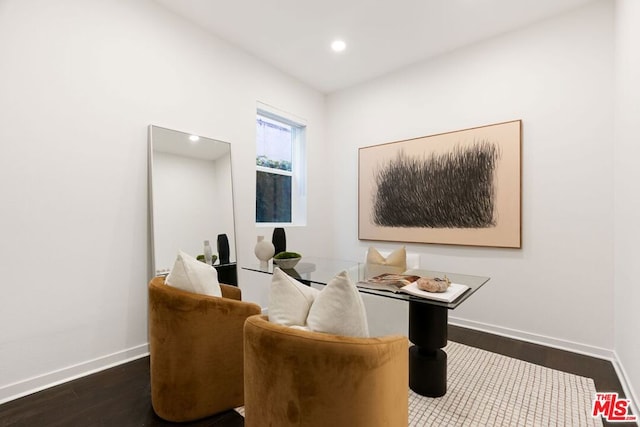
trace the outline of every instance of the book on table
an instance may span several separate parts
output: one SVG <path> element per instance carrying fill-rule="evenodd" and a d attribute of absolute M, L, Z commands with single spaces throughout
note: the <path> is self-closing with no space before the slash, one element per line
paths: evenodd
<path fill-rule="evenodd" d="M 361 288 L 398 293 L 402 293 L 418 297 L 447 302 L 452 302 L 465 292 L 469 287 L 465 285 L 454 283 L 450 283 L 445 292 L 431 292 L 419 289 L 417 283 L 421 276 L 416 275 L 384 273 L 358 282 L 357 286 Z"/>

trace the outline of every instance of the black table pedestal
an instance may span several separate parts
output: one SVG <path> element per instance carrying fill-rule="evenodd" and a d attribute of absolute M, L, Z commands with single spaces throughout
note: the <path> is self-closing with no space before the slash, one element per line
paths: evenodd
<path fill-rule="evenodd" d="M 440 397 L 446 394 L 447 364 L 447 355 L 442 349 L 447 343 L 448 308 L 419 302 L 409 301 L 409 339 L 414 345 L 409 350 L 409 384 L 411 389 L 418 394 L 429 397 Z"/>

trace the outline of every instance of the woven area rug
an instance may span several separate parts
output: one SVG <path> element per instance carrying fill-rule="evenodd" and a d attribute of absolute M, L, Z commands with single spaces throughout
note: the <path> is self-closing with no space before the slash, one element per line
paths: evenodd
<path fill-rule="evenodd" d="M 409 427 L 436 426 L 476 426 L 480 427 L 495 426 L 511 427 L 516 426 L 546 427 L 553 426 L 602 426 L 601 419 L 591 417 L 591 409 L 596 390 L 592 379 L 578 376 L 450 341 L 445 349 L 448 355 L 448 371 L 447 394 L 439 398 L 429 398 L 421 396 L 409 390 Z M 244 415 L 243 408 L 237 408 L 239 414 Z"/>
<path fill-rule="evenodd" d="M 450 341 L 445 349 L 448 356 L 448 371 L 447 394 L 440 398 L 427 398 L 409 391 L 409 426 L 416 426 L 547 426 L 603 426 L 600 419 L 591 417 L 591 406 L 596 392 L 593 380 L 471 347 Z"/>

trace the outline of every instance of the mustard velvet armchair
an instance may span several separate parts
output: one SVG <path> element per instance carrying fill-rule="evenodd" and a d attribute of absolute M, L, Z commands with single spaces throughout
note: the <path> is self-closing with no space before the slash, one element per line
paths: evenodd
<path fill-rule="evenodd" d="M 223 298 L 195 294 L 174 288 L 164 283 L 164 277 L 156 277 L 148 283 L 149 301 L 149 333 L 151 396 L 154 412 L 163 419 L 175 422 L 192 421 L 243 405 L 243 324 L 248 317 L 262 312 L 258 305 L 241 301 L 241 290 L 235 286 L 221 285 Z"/>
<path fill-rule="evenodd" d="M 253 316 L 247 319 L 244 329 L 245 410 L 245 427 L 285 427 L 289 426 L 322 427 L 330 426 L 335 427 L 402 427 L 408 425 L 408 339 L 400 335 L 375 338 L 354 338 L 299 330 L 269 322 L 266 316 Z"/>

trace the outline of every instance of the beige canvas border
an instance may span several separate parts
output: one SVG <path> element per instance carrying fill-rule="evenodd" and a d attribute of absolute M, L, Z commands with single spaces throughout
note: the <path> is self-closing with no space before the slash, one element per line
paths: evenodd
<path fill-rule="evenodd" d="M 505 122 L 377 145 L 359 148 L 358 191 L 358 238 L 362 240 L 427 243 L 512 248 L 521 248 L 521 166 L 522 120 Z M 378 189 L 376 182 L 376 175 L 402 153 L 405 158 L 418 159 L 419 161 L 448 154 L 474 146 L 479 141 L 487 141 L 497 148 L 498 155 L 493 170 L 493 191 L 491 199 L 493 207 L 493 224 L 475 228 L 470 227 L 398 226 L 381 225 L 373 219 L 374 206 Z M 397 182 L 399 192 L 402 184 Z M 420 209 L 413 205 L 412 209 Z"/>

